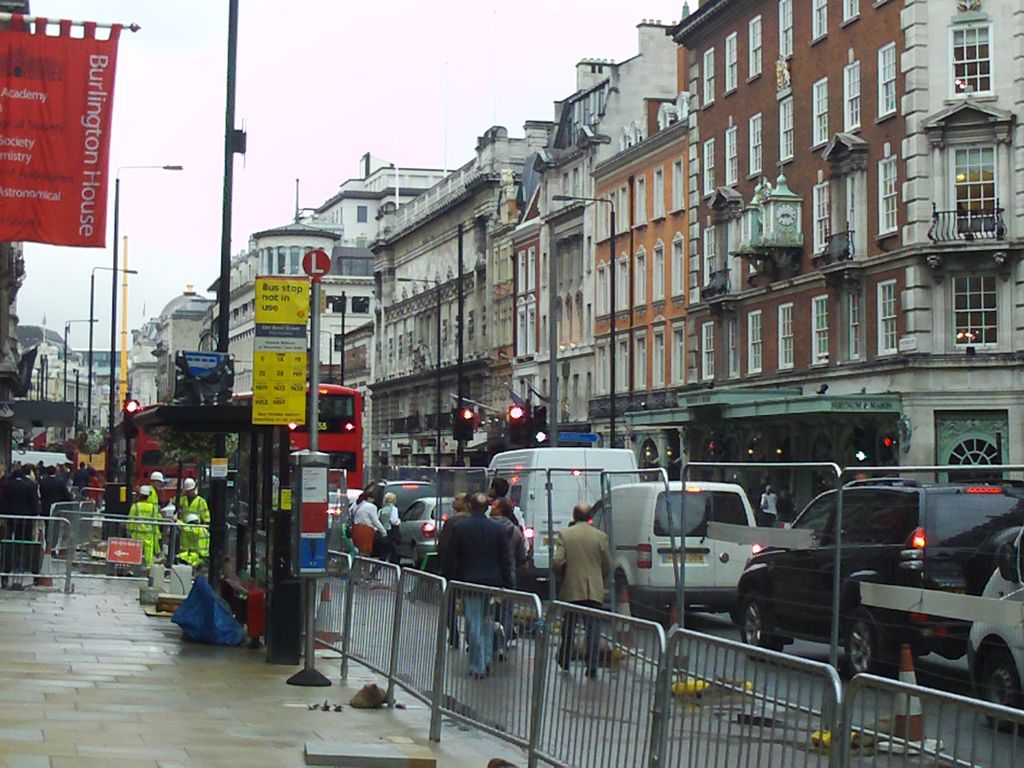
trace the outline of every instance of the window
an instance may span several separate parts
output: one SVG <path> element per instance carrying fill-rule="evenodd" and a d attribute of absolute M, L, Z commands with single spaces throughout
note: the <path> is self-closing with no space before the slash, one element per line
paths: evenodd
<path fill-rule="evenodd" d="M 703 63 L 703 103 L 708 104 L 714 102 L 715 84 L 714 59 L 714 48 L 711 48 L 704 52 Z"/>
<path fill-rule="evenodd" d="M 682 159 L 674 161 L 672 169 L 672 211 L 681 210 L 683 207 L 683 182 L 684 184 L 682 165 Z"/>
<path fill-rule="evenodd" d="M 674 383 L 680 384 L 685 382 L 686 351 L 685 326 L 673 327 L 672 338 L 672 346 L 671 353 L 673 377 Z"/>
<path fill-rule="evenodd" d="M 607 379 L 606 379 L 608 368 L 608 351 L 606 346 L 599 346 L 597 350 L 597 358 L 596 385 L 598 394 L 604 394 L 607 390 Z"/>
<path fill-rule="evenodd" d="M 787 303 L 779 306 L 778 311 L 778 369 L 791 369 L 794 363 L 793 346 L 793 303 Z"/>
<path fill-rule="evenodd" d="M 813 211 L 814 215 L 813 246 L 815 252 L 821 252 L 825 247 L 830 231 L 829 182 L 825 181 L 814 186 L 812 190 Z"/>
<path fill-rule="evenodd" d="M 954 150 L 954 197 L 956 204 L 956 209 L 959 213 L 992 212 L 996 207 L 995 188 L 995 152 L 993 146 L 973 146 Z"/>
<path fill-rule="evenodd" d="M 685 284 L 684 277 L 686 274 L 684 251 L 684 244 L 681 236 L 677 236 L 673 241 L 672 246 L 671 276 L 672 288 L 672 295 L 678 296 L 683 294 Z"/>
<path fill-rule="evenodd" d="M 646 183 L 645 178 L 641 177 L 636 179 L 634 192 L 635 200 L 635 225 L 641 225 L 646 224 L 647 220 L 646 205 Z"/>
<path fill-rule="evenodd" d="M 727 361 L 728 377 L 733 378 L 739 376 L 738 319 L 732 318 L 727 321 L 726 329 L 727 335 Z"/>
<path fill-rule="evenodd" d="M 879 160 L 879 198 L 881 203 L 879 207 L 879 235 L 897 231 L 897 161 L 895 156 Z"/>
<path fill-rule="evenodd" d="M 370 296 L 353 296 L 351 300 L 351 310 L 353 314 L 368 314 L 370 311 Z"/>
<path fill-rule="evenodd" d="M 608 312 L 608 293 L 607 270 L 604 264 L 598 266 L 597 275 L 597 295 L 596 300 L 597 312 L 600 316 Z"/>
<path fill-rule="evenodd" d="M 952 30 L 952 61 L 953 91 L 954 95 L 986 94 L 992 91 L 990 36 L 990 27 L 960 27 Z"/>
<path fill-rule="evenodd" d="M 762 31 L 761 16 L 759 15 L 748 21 L 748 77 L 752 79 L 758 76 L 762 73 Z"/>
<path fill-rule="evenodd" d="M 701 350 L 702 354 L 702 363 L 701 376 L 703 380 L 713 379 L 715 375 L 714 336 L 714 322 L 707 322 L 702 324 L 701 328 L 702 346 Z"/>
<path fill-rule="evenodd" d="M 634 388 L 642 390 L 647 388 L 647 354 L 646 337 L 641 335 L 636 338 L 635 347 Z"/>
<path fill-rule="evenodd" d="M 812 85 L 812 115 L 813 145 L 818 145 L 827 142 L 829 137 L 828 110 L 828 78 L 823 78 Z"/>
<path fill-rule="evenodd" d="M 629 281 L 630 275 L 628 269 L 627 257 L 624 253 L 619 259 L 617 263 L 616 284 L 615 288 L 617 293 L 615 300 L 615 305 L 614 310 L 617 312 L 623 310 L 628 304 Z"/>
<path fill-rule="evenodd" d="M 725 38 L 725 93 L 729 93 L 737 88 L 738 76 L 737 48 L 737 33 L 733 32 Z"/>
<path fill-rule="evenodd" d="M 629 385 L 629 368 L 627 364 L 628 358 L 628 341 L 624 340 L 618 343 L 619 350 L 617 360 L 621 362 L 617 367 L 617 371 L 616 376 L 618 389 L 623 391 L 627 389 Z"/>
<path fill-rule="evenodd" d="M 896 280 L 880 282 L 877 286 L 877 311 L 878 351 L 879 355 L 896 353 L 897 349 L 896 304 Z"/>
<path fill-rule="evenodd" d="M 762 314 L 761 310 L 753 310 L 748 315 L 747 327 L 748 359 L 747 363 L 748 369 L 748 373 L 760 373 L 762 369 Z"/>
<path fill-rule="evenodd" d="M 811 309 L 812 319 L 813 358 L 812 363 L 828 363 L 829 354 L 828 295 L 822 295 L 812 298 L 812 305 Z"/>
<path fill-rule="evenodd" d="M 653 215 L 655 219 L 664 217 L 665 213 L 665 201 L 664 172 L 662 168 L 657 168 L 654 173 L 653 194 Z"/>
<path fill-rule="evenodd" d="M 642 247 L 636 254 L 634 268 L 635 282 L 634 303 L 639 306 L 647 303 L 647 292 L 646 288 L 647 284 L 646 255 Z"/>
<path fill-rule="evenodd" d="M 717 260 L 717 245 L 715 237 L 715 226 L 704 228 L 703 237 L 703 250 L 704 260 L 703 285 L 706 286 L 710 283 L 712 273 L 718 269 Z"/>
<path fill-rule="evenodd" d="M 738 160 L 737 137 L 738 130 L 737 126 L 732 126 L 726 130 L 725 137 L 725 149 L 726 157 L 725 180 L 726 184 L 735 185 L 738 180 Z"/>
<path fill-rule="evenodd" d="M 665 337 L 663 332 L 654 333 L 652 369 L 652 385 L 656 388 L 663 387 L 665 383 Z"/>
<path fill-rule="evenodd" d="M 660 241 L 654 246 L 653 255 L 653 274 L 652 297 L 653 301 L 659 301 L 664 299 L 665 289 L 665 277 L 664 246 Z"/>
<path fill-rule="evenodd" d="M 358 205 L 357 208 L 357 223 L 367 223 L 368 219 L 368 207 L 364 205 Z"/>
<path fill-rule="evenodd" d="M 332 314 L 346 312 L 346 296 L 328 296 L 326 300 L 327 304 L 327 311 Z"/>
<path fill-rule="evenodd" d="M 709 195 L 714 193 L 715 189 L 715 141 L 713 138 L 704 142 L 703 147 L 703 191 L 704 195 Z"/>
<path fill-rule="evenodd" d="M 828 0 L 813 0 L 812 13 L 812 41 L 824 37 L 827 33 L 827 24 Z"/>
<path fill-rule="evenodd" d="M 977 344 L 995 344 L 997 340 L 997 299 L 995 275 L 954 276 L 952 284 L 954 311 L 954 337 L 956 345 L 961 346 Z"/>
<path fill-rule="evenodd" d="M 780 160 L 785 161 L 793 159 L 794 145 L 793 116 L 793 100 L 791 96 L 780 101 L 779 106 L 779 123 L 780 127 L 779 138 L 779 142 Z"/>
<path fill-rule="evenodd" d="M 860 304 L 860 297 L 858 293 L 849 293 L 846 298 L 847 306 L 847 321 L 849 332 L 847 350 L 849 360 L 859 360 L 861 355 L 860 346 L 861 315 Z"/>
<path fill-rule="evenodd" d="M 536 286 L 536 253 L 535 249 L 531 247 L 528 251 L 527 266 L 525 289 L 528 290 L 534 290 Z"/>
<path fill-rule="evenodd" d="M 860 72 L 860 65 L 858 61 L 844 67 L 844 130 L 848 131 L 860 128 L 861 124 Z"/>
<path fill-rule="evenodd" d="M 752 176 L 761 173 L 762 169 L 762 117 L 760 112 L 749 118 L 748 149 L 749 173 Z"/>
<path fill-rule="evenodd" d="M 896 82 L 897 74 L 896 51 L 895 43 L 889 43 L 878 50 L 878 116 L 881 117 L 897 112 L 897 99 Z"/>
<path fill-rule="evenodd" d="M 843 0 L 843 21 L 847 22 L 859 16 L 859 0 Z"/>
<path fill-rule="evenodd" d="M 779 47 L 780 57 L 785 58 L 792 56 L 793 50 L 793 0 L 779 0 Z"/>

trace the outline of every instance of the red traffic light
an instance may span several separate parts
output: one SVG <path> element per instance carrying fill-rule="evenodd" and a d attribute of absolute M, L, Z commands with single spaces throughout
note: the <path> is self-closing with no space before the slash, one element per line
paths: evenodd
<path fill-rule="evenodd" d="M 475 420 L 475 413 L 473 409 L 468 407 L 464 407 L 460 413 L 461 419 L 464 421 L 470 422 Z"/>
<path fill-rule="evenodd" d="M 526 416 L 526 412 L 524 408 L 518 405 L 512 405 L 508 411 L 508 418 L 514 421 L 522 420 Z"/>
<path fill-rule="evenodd" d="M 894 444 L 894 439 L 890 436 L 885 436 L 882 441 L 882 445 L 886 448 L 891 448 Z"/>
<path fill-rule="evenodd" d="M 123 408 L 124 412 L 128 414 L 134 414 L 139 412 L 142 408 L 141 404 L 136 400 L 132 399 L 125 402 Z"/>

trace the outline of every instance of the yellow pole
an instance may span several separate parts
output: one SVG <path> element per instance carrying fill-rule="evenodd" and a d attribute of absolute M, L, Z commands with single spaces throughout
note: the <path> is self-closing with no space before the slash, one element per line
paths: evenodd
<path fill-rule="evenodd" d="M 122 312 L 120 362 L 119 403 L 123 405 L 127 396 L 127 348 L 128 326 L 128 239 L 126 235 L 122 241 L 123 262 L 122 267 Z"/>

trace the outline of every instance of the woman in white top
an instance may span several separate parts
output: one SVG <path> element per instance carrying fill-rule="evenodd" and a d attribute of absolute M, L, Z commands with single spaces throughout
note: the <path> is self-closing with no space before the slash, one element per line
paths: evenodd
<path fill-rule="evenodd" d="M 386 531 L 380 521 L 377 508 L 368 492 L 364 492 L 360 497 L 353 512 L 352 529 L 351 538 L 360 555 L 368 557 L 373 555 L 375 532 L 386 536 Z"/>

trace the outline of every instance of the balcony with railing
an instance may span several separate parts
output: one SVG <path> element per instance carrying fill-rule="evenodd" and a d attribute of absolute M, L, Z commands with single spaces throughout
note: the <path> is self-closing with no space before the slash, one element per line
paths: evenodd
<path fill-rule="evenodd" d="M 933 203 L 933 220 L 928 235 L 931 242 L 968 242 L 978 240 L 1003 240 L 1006 236 L 1006 228 L 1003 217 L 1004 209 L 998 205 L 998 199 L 995 206 L 987 208 L 963 209 L 944 211 L 937 210 Z"/>
<path fill-rule="evenodd" d="M 721 268 L 710 272 L 707 283 L 702 288 L 701 295 L 705 301 L 710 301 L 727 295 L 730 291 L 730 281 L 729 276 L 730 270 L 727 268 Z"/>
<path fill-rule="evenodd" d="M 827 235 L 824 244 L 815 256 L 822 266 L 854 259 L 854 231 L 846 231 Z"/>

